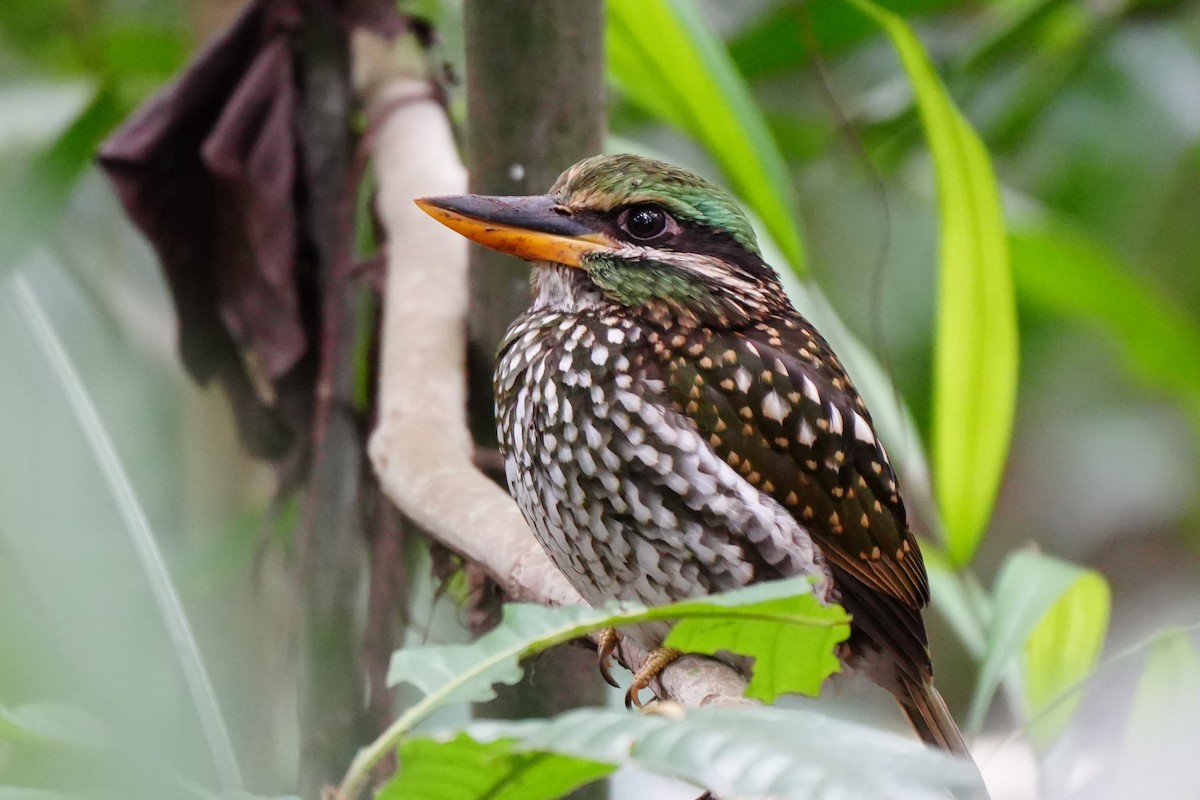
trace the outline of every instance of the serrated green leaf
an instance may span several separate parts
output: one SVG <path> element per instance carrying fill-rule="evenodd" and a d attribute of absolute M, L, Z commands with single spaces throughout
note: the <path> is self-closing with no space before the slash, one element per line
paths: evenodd
<path fill-rule="evenodd" d="M 612 765 L 572 756 L 549 752 L 515 751 L 511 741 L 502 738 L 480 743 L 464 733 L 450 739 L 419 738 L 406 741 L 399 747 L 399 772 L 376 794 L 376 800 L 535 800 L 553 800 L 582 785 L 604 777 L 615 769 Z"/>
<path fill-rule="evenodd" d="M 697 644 L 701 653 L 722 649 L 749 655 L 768 655 L 778 634 L 769 632 L 771 626 L 797 631 L 816 631 L 816 636 L 799 635 L 790 641 L 794 647 L 829 648 L 848 636 L 848 616 L 839 607 L 822 605 L 811 593 L 811 583 L 806 577 L 758 584 L 735 592 L 703 597 L 653 609 L 637 603 L 611 603 L 598 609 L 581 606 L 551 608 L 534 604 L 506 604 L 501 625 L 472 644 L 408 648 L 395 652 L 389 670 L 389 684 L 408 683 L 417 687 L 438 707 L 455 703 L 481 701 L 494 698 L 494 683 L 516 683 L 522 675 L 519 659 L 597 630 L 660 620 L 687 621 L 683 642 Z M 811 680 L 822 680 L 836 669 L 836 663 L 812 657 L 810 673 L 793 679 L 808 685 Z M 804 664 L 804 654 L 798 650 L 789 652 L 789 659 Z M 755 632 L 743 633 L 737 625 L 751 622 Z M 771 677 L 768 684 L 783 680 Z"/>
<path fill-rule="evenodd" d="M 757 104 L 719 37 L 707 25 L 691 0 L 608 0 L 607 54 L 610 73 L 623 92 L 639 107 L 681 129 L 705 147 L 722 170 L 735 192 L 753 208 L 777 243 L 794 271 L 804 273 L 804 252 L 797 226 L 797 204 L 788 167 Z"/>
<path fill-rule="evenodd" d="M 948 555 L 958 567 L 970 562 L 983 535 L 998 490 L 1010 442 L 1015 405 L 1018 364 L 1016 312 L 1004 221 L 996 177 L 982 141 L 950 98 L 921 43 L 902 18 L 867 0 L 847 0 L 877 22 L 890 36 L 914 91 L 937 178 L 940 224 L 940 270 L 934 371 L 933 458 L 935 485 L 947 537 Z"/>
<path fill-rule="evenodd" d="M 613 603 L 598 609 L 580 606 L 551 608 L 529 604 L 507 604 L 500 626 L 470 645 L 441 646 L 405 649 L 395 653 L 389 671 L 389 684 L 410 683 L 425 692 L 425 697 L 403 713 L 386 731 L 357 755 L 340 789 L 344 797 L 355 797 L 369 769 L 401 741 L 404 736 L 433 712 L 449 704 L 487 699 L 494 696 L 493 684 L 515 682 L 521 678 L 520 659 L 597 630 L 656 621 L 703 620 L 710 623 L 736 618 L 786 627 L 811 628 L 840 633 L 804 639 L 805 646 L 830 648 L 848 634 L 848 617 L 840 607 L 814 603 L 810 578 L 796 578 L 758 584 L 733 592 L 694 599 L 653 609 L 636 603 Z M 771 638 L 761 627 L 757 636 L 744 637 L 726 625 L 702 636 L 706 646 L 737 652 L 736 646 L 749 642 L 759 648 Z M 808 670 L 823 670 L 837 663 L 800 652 L 787 653 L 792 664 L 806 664 Z M 828 675 L 798 670 L 793 682 L 819 681 Z M 774 678 L 773 685 L 785 684 L 782 678 Z M 774 669 L 765 658 L 763 669 Z"/>
<path fill-rule="evenodd" d="M 844 798 L 943 798 L 946 790 L 975 786 L 973 768 L 938 751 L 928 750 L 909 738 L 809 711 L 765 708 L 688 710 L 680 719 L 669 713 L 631 715 L 622 711 L 603 709 L 579 709 L 549 720 L 477 723 L 470 728 L 471 735 L 484 740 L 511 739 L 518 750 L 561 753 L 598 762 L 636 767 L 687 781 L 723 797 L 759 797 L 836 800 Z"/>
<path fill-rule="evenodd" d="M 1078 683 L 1094 669 L 1106 636 L 1110 609 L 1110 592 L 1105 578 L 1093 571 L 1084 569 L 1044 616 L 1031 633 L 1025 645 L 1024 668 L 1024 688 L 1028 716 L 1032 720 L 1031 731 L 1035 743 L 1042 747 L 1051 745 L 1070 721 L 1081 700 L 1079 692 L 1060 699 L 1061 693 Z"/>
<path fill-rule="evenodd" d="M 1031 550 L 1023 550 L 1011 554 L 1000 570 L 995 583 L 992 620 L 988 630 L 986 650 L 968 716 L 968 728 L 976 732 L 981 728 L 985 714 L 1004 675 L 1018 662 L 1032 633 L 1075 582 L 1090 572 L 1083 568 Z"/>
<path fill-rule="evenodd" d="M 725 650 L 756 658 L 753 674 L 746 690 L 746 696 L 772 703 L 779 695 L 791 692 L 817 695 L 825 679 L 841 667 L 833 649 L 849 636 L 849 619 L 843 615 L 843 622 L 829 627 L 817 627 L 805 624 L 787 625 L 780 621 L 790 616 L 798 621 L 817 618 L 831 611 L 812 594 L 782 598 L 757 604 L 755 614 L 721 618 L 717 613 L 722 606 L 719 602 L 713 603 L 713 618 L 686 618 L 675 624 L 665 643 L 682 651 L 712 655 Z M 727 602 L 729 595 L 716 600 Z"/>

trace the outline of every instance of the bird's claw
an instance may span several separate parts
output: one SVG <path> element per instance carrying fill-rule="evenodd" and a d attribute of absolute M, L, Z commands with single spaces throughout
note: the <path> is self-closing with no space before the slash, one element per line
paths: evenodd
<path fill-rule="evenodd" d="M 611 659 L 619 641 L 619 635 L 615 628 L 608 628 L 601 633 L 598 654 L 598 667 L 603 678 L 612 687 L 619 688 L 619 684 L 611 674 Z"/>
<path fill-rule="evenodd" d="M 632 683 L 625 696 L 625 704 L 627 709 L 637 708 L 641 710 L 644 706 L 639 697 L 640 692 L 644 689 L 649 687 L 652 681 L 671 663 L 682 655 L 680 651 L 667 647 L 659 647 L 652 652 L 647 660 L 635 675 Z"/>

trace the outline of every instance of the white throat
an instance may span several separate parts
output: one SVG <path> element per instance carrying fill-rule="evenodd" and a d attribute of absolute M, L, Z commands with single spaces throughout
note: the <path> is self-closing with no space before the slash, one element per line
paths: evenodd
<path fill-rule="evenodd" d="M 595 308 L 610 302 L 594 284 L 583 270 L 549 262 L 535 262 L 531 277 L 531 284 L 534 296 L 532 309 L 574 313 Z"/>

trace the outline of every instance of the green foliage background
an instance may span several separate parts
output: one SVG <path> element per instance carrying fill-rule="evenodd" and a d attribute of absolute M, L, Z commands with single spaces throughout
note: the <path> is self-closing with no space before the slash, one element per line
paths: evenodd
<path fill-rule="evenodd" d="M 1200 6 L 1168 0 L 1098 4 L 1057 0 L 842 2 L 609 1 L 612 147 L 657 153 L 725 181 L 752 209 L 799 303 L 842 352 L 885 430 L 923 531 L 934 588 L 934 647 L 940 685 L 969 727 L 990 737 L 983 772 L 1030 764 L 1046 797 L 1169 793 L 1198 783 L 1189 713 L 1200 695 L 1194 640 L 1200 612 L 1200 226 Z M 265 794 L 288 792 L 296 769 L 290 572 L 289 519 L 266 524 L 269 473 L 240 453 L 222 399 L 187 382 L 174 359 L 171 310 L 154 261 L 89 163 L 100 138 L 177 70 L 207 32 L 214 4 L 133 0 L 4 0 L 0 23 L 0 797 L 75 796 L 100 784 L 123 796 L 210 796 L 244 787 Z M 435 602 L 426 560 L 412 558 L 414 638 L 445 645 L 464 638 L 450 600 Z M 488 733 L 459 754 L 530 769 L 532 726 Z M 455 3 L 420 3 L 442 30 L 448 59 L 461 60 Z M 580 775 L 604 775 L 602 748 L 571 751 Z M 1070 768 L 1086 757 L 1107 766 L 1079 785 Z M 1026 732 L 1037 755 L 1028 758 L 1008 734 Z M 700 781 L 663 760 L 641 765 Z M 567 788 L 572 772 L 538 759 Z M 430 741 L 405 740 L 415 754 Z"/>

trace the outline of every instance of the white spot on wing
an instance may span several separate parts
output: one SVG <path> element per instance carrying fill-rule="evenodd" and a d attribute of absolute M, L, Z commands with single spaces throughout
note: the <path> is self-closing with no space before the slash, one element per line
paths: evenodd
<path fill-rule="evenodd" d="M 819 404 L 821 400 L 819 392 L 814 382 L 805 375 L 803 378 L 803 391 L 804 395 L 814 402 Z"/>
<path fill-rule="evenodd" d="M 800 443 L 807 447 L 811 447 L 815 441 L 816 437 L 815 431 L 806 418 L 801 420 L 798 436 Z"/>
<path fill-rule="evenodd" d="M 854 428 L 856 438 L 868 444 L 873 444 L 875 441 L 874 435 L 870 425 L 859 413 L 854 412 Z"/>
<path fill-rule="evenodd" d="M 771 391 L 764 398 L 762 405 L 762 412 L 765 417 L 772 419 L 780 423 L 784 422 L 790 409 L 786 401 L 776 391 Z"/>
<path fill-rule="evenodd" d="M 744 367 L 739 366 L 735 372 L 733 377 L 739 391 L 744 394 L 749 392 L 751 385 L 752 379 L 748 370 Z"/>

